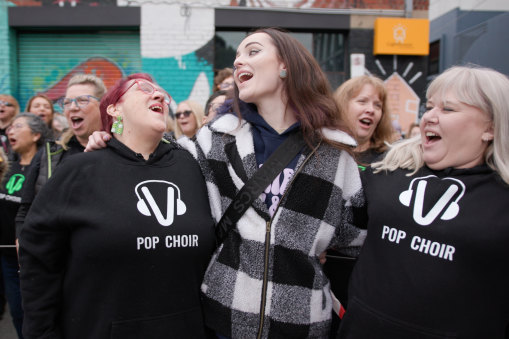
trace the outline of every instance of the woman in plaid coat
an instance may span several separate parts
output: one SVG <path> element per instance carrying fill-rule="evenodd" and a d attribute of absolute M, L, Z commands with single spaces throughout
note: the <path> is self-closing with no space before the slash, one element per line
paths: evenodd
<path fill-rule="evenodd" d="M 205 321 L 220 337 L 247 338 L 324 338 L 328 336 L 332 313 L 329 282 L 323 273 L 319 260 L 320 253 L 332 247 L 355 256 L 366 235 L 351 224 L 352 208 L 362 206 L 364 201 L 357 166 L 350 153 L 356 142 L 343 131 L 335 119 L 337 108 L 331 96 L 327 79 L 314 59 L 300 43 L 287 34 L 275 29 L 261 29 L 247 36 L 238 48 L 234 65 L 235 93 L 233 108 L 240 116 L 230 113 L 221 114 L 199 131 L 195 142 L 184 140 L 180 143 L 189 150 L 199 162 L 206 180 L 213 217 L 218 222 L 237 193 L 274 150 L 295 130 L 300 130 L 308 144 L 244 214 L 216 251 L 206 273 L 202 287 Z"/>

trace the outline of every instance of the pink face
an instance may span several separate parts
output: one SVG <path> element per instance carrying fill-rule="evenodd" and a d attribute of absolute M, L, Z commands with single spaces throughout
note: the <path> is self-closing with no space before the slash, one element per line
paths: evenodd
<path fill-rule="evenodd" d="M 157 85 L 147 80 L 141 79 L 133 80 L 129 83 L 130 87 L 123 95 L 119 101 L 115 106 L 118 106 L 119 112 L 123 118 L 124 131 L 124 135 L 140 135 L 140 133 L 146 135 L 150 134 L 160 139 L 166 128 L 166 121 L 169 111 L 168 104 L 164 101 L 167 100 L 165 91 Z"/>
<path fill-rule="evenodd" d="M 488 114 L 475 107 L 460 102 L 452 92 L 448 92 L 443 98 L 436 94 L 430 97 L 427 102 L 427 112 L 423 115 L 420 125 L 422 147 L 424 160 L 428 167 L 438 170 L 450 167 L 457 168 L 471 168 L 484 162 L 484 153 L 488 144 L 486 140 L 493 140 L 492 123 Z"/>
<path fill-rule="evenodd" d="M 47 125 L 49 125 L 53 119 L 52 104 L 42 97 L 36 97 L 36 98 L 32 100 L 31 104 L 28 111 L 37 115 L 43 119 Z"/>
<path fill-rule="evenodd" d="M 16 115 L 16 108 L 13 101 L 10 97 L 0 96 L 0 122 L 7 124 L 8 124 L 11 119 Z"/>
<path fill-rule="evenodd" d="M 357 95 L 351 98 L 348 104 L 348 118 L 350 125 L 356 136 L 359 147 L 363 150 L 368 148 L 370 140 L 382 116 L 382 110 L 383 104 L 378 93 L 373 85 L 369 84 L 365 84 Z"/>
<path fill-rule="evenodd" d="M 198 127 L 197 123 L 196 118 L 190 106 L 183 102 L 178 105 L 176 112 L 176 121 L 182 133 L 188 137 L 192 137 L 196 134 Z"/>
<path fill-rule="evenodd" d="M 99 131 L 102 127 L 99 108 L 99 100 L 90 97 L 87 104 L 83 104 L 77 105 L 77 103 L 73 102 L 63 110 L 70 127 L 80 143 L 86 145 L 88 141 L 88 137 L 95 131 Z M 73 99 L 83 96 L 95 96 L 94 86 L 87 84 L 76 84 L 68 88 L 66 92 L 66 98 Z"/>
<path fill-rule="evenodd" d="M 238 48 L 234 65 L 234 79 L 239 91 L 239 98 L 246 102 L 258 105 L 262 100 L 280 99 L 284 90 L 284 84 L 279 75 L 281 70 L 285 68 L 284 64 L 279 60 L 277 49 L 269 35 L 265 33 L 256 33 L 245 38 L 241 43 Z"/>
<path fill-rule="evenodd" d="M 40 134 L 34 134 L 29 126 L 25 117 L 20 117 L 15 119 L 7 130 L 7 135 L 10 144 L 13 151 L 20 154 L 27 152 L 31 149 L 36 147 L 36 141 L 40 138 Z"/>
<path fill-rule="evenodd" d="M 206 123 L 214 118 L 217 114 L 218 109 L 222 106 L 226 99 L 226 95 L 220 95 L 212 100 L 210 104 L 208 115 L 204 118 L 204 123 Z"/>
<path fill-rule="evenodd" d="M 412 128 L 410 132 L 409 138 L 414 138 L 412 137 L 420 136 L 420 127 L 418 126 L 416 126 Z"/>
<path fill-rule="evenodd" d="M 232 89 L 234 85 L 234 81 L 233 76 L 232 76 L 225 78 L 219 85 L 219 90 L 228 90 Z"/>

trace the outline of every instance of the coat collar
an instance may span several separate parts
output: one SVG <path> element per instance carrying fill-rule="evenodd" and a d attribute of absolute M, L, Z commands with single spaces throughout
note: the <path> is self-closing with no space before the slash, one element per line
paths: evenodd
<path fill-rule="evenodd" d="M 244 133 L 247 127 L 248 123 L 242 118 L 239 125 L 239 118 L 234 114 L 230 113 L 226 113 L 213 121 L 210 125 L 210 130 L 214 132 L 224 133 L 229 135 L 236 136 Z M 346 133 L 340 130 L 333 129 L 327 128 L 322 128 L 321 130 L 324 137 L 330 140 L 344 144 L 349 146 L 356 147 L 357 144 L 353 137 Z"/>

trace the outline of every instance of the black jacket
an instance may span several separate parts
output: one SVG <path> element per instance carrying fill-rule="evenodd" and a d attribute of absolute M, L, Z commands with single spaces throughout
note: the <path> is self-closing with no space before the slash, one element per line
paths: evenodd
<path fill-rule="evenodd" d="M 32 160 L 30 172 L 28 171 L 24 190 L 19 208 L 15 219 L 16 223 L 16 236 L 19 237 L 19 233 L 22 227 L 29 209 L 36 195 L 46 183 L 55 171 L 58 165 L 67 158 L 75 154 L 83 153 L 84 149 L 74 135 L 67 144 L 66 150 L 54 141 L 48 141 L 41 147 Z"/>
<path fill-rule="evenodd" d="M 509 188 L 496 173 L 486 166 L 480 166 L 469 169 L 448 169 L 436 172 L 424 167 L 408 178 L 406 170 L 374 174 L 368 169 L 363 181 L 368 207 L 368 235 L 353 272 L 349 290 L 349 303 L 340 331 L 340 338 L 381 338 L 399 339 L 424 338 L 507 338 L 509 330 Z"/>
<path fill-rule="evenodd" d="M 147 161 L 113 138 L 106 149 L 90 153 L 77 154 L 64 162 L 36 197 L 20 235 L 21 287 L 25 313 L 24 330 L 25 338 L 198 338 L 205 336 L 199 297 L 199 288 L 214 245 L 213 227 L 204 181 L 198 165 L 188 153 L 172 144 L 161 143 Z"/>

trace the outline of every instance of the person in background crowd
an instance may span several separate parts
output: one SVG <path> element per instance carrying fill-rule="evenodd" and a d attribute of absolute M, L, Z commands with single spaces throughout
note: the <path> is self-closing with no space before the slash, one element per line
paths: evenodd
<path fill-rule="evenodd" d="M 220 70 L 214 78 L 214 91 L 223 90 L 232 90 L 234 86 L 233 72 L 233 68 L 225 68 Z"/>
<path fill-rule="evenodd" d="M 428 88 L 426 110 L 420 122 L 421 137 L 405 140 L 395 144 L 382 161 L 363 173 L 363 185 L 366 192 L 369 233 L 352 275 L 348 308 L 342 321 L 338 337 L 342 339 L 357 338 L 403 339 L 414 338 L 508 338 L 509 325 L 509 245 L 508 208 L 509 192 L 509 79 L 504 75 L 491 69 L 471 67 L 451 67 L 434 79 Z"/>
<path fill-rule="evenodd" d="M 53 121 L 55 113 L 53 103 L 46 95 L 42 94 L 36 94 L 30 98 L 26 105 L 25 111 L 35 114 L 42 118 L 52 132 L 52 139 L 56 140 L 61 134 L 57 130 L 53 129 Z"/>
<path fill-rule="evenodd" d="M 20 253 L 22 293 L 25 310 L 24 333 L 26 338 L 56 337 L 105 339 L 110 338 L 207 338 L 200 303 L 199 286 L 215 245 L 214 226 L 207 200 L 207 191 L 199 166 L 189 153 L 179 148 L 176 144 L 162 140 L 169 109 L 170 97 L 148 74 L 133 74 L 119 81 L 103 98 L 100 105 L 103 130 L 113 131 L 114 137 L 104 150 L 76 155 L 65 161 L 35 199 L 20 235 Z"/>
<path fill-rule="evenodd" d="M 8 159 L 10 155 L 11 151 L 7 135 L 7 129 L 16 115 L 19 113 L 19 104 L 17 100 L 10 95 L 4 94 L 0 94 L 0 145 Z M 5 297 L 3 281 L 1 270 L 0 271 L 0 319 L 2 318 L 4 313 L 6 300 Z"/>
<path fill-rule="evenodd" d="M 52 129 L 56 131 L 59 135 L 63 134 L 69 127 L 69 125 L 64 115 L 59 113 L 55 113 L 52 124 Z"/>
<path fill-rule="evenodd" d="M 19 338 L 23 338 L 22 331 L 23 314 L 18 271 L 19 266 L 15 246 L 15 218 L 20 202 L 25 182 L 25 177 L 37 149 L 43 145 L 45 138 L 50 134 L 46 124 L 40 117 L 30 113 L 19 113 L 7 130 L 7 135 L 13 152 L 17 154 L 16 160 L 10 162 L 10 169 L 0 187 L 0 244 L 4 246 L 9 245 L 14 248 L 1 248 L 1 264 L 6 296 L 13 323 Z"/>
<path fill-rule="evenodd" d="M 0 146 L 0 182 L 2 182 L 4 177 L 7 172 L 9 168 L 9 163 L 6 155 L 2 148 Z"/>
<path fill-rule="evenodd" d="M 301 133 L 307 144 L 265 191 L 242 216 L 217 249 L 207 270 L 201 287 L 205 321 L 218 337 L 247 338 L 327 338 L 331 328 L 332 305 L 328 280 L 323 273 L 318 255 L 330 247 L 341 248 L 350 255 L 356 255 L 366 233 L 351 224 L 351 208 L 363 205 L 363 196 L 358 169 L 349 149 L 356 143 L 348 134 L 336 129 L 344 127 L 337 120 L 337 109 L 326 77 L 316 61 L 303 45 L 290 35 L 275 28 L 265 28 L 251 33 L 239 45 L 235 62 L 235 91 L 232 109 L 238 113 L 224 113 L 200 129 L 195 139 L 182 138 L 178 141 L 197 158 L 206 180 L 213 219 L 218 222 L 238 192 L 281 143 L 292 133 Z M 109 137 L 95 132 L 86 150 L 104 147 Z"/>
<path fill-rule="evenodd" d="M 2 146 L 1 148 L 0 146 L 0 183 L 2 182 L 5 175 L 8 171 L 9 167 L 9 162 L 7 156 L 4 151 Z M 5 296 L 5 292 L 3 279 L 3 275 L 1 273 L 1 269 L 0 271 L 0 320 L 2 319 L 5 311 L 5 302 L 6 304 Z"/>
<path fill-rule="evenodd" d="M 175 113 L 175 138 L 179 138 L 184 135 L 189 138 L 194 137 L 197 131 L 201 128 L 204 116 L 204 112 L 202 106 L 196 102 L 191 100 L 187 100 L 178 104 L 177 109 Z"/>
<path fill-rule="evenodd" d="M 204 116 L 202 124 L 205 124 L 212 120 L 217 114 L 218 113 L 218 109 L 223 105 L 227 97 L 228 92 L 223 90 L 219 90 L 211 95 L 208 99 L 205 106 Z"/>
<path fill-rule="evenodd" d="M 420 136 L 420 130 L 419 123 L 413 122 L 415 123 L 411 123 L 409 127 L 405 136 L 406 139 L 409 139 L 418 136 Z"/>
<path fill-rule="evenodd" d="M 350 128 L 353 132 L 357 143 L 355 150 L 358 160 L 363 164 L 369 164 L 379 157 L 383 152 L 387 150 L 387 143 L 391 142 L 392 134 L 391 116 L 387 104 L 387 94 L 382 80 L 372 76 L 360 76 L 351 79 L 342 84 L 334 93 L 334 98 L 339 108 L 339 120 L 348 122 Z"/>
<path fill-rule="evenodd" d="M 174 137 L 175 132 L 175 121 L 172 117 L 171 114 L 168 114 L 167 121 L 166 133 Z"/>
<path fill-rule="evenodd" d="M 26 181 L 25 188 L 21 203 L 16 220 L 16 230 L 18 235 L 25 219 L 25 217 L 36 195 L 52 175 L 60 163 L 69 157 L 78 153 L 82 153 L 86 144 L 89 136 L 93 131 L 101 129 L 101 121 L 99 109 L 99 101 L 106 91 L 103 81 L 97 76 L 90 74 L 77 74 L 70 79 L 67 85 L 65 96 L 60 102 L 61 105 L 70 127 L 61 137 L 58 141 L 47 141 L 42 150 L 37 153 L 33 160 L 33 164 Z"/>
<path fill-rule="evenodd" d="M 7 137 L 6 131 L 10 124 L 14 118 L 20 111 L 19 103 L 15 98 L 10 95 L 4 94 L 0 94 L 0 139 L 1 145 L 7 155 L 9 155 L 10 151 L 9 143 Z"/>
<path fill-rule="evenodd" d="M 400 124 L 398 120 L 393 120 L 392 122 L 393 132 L 391 142 L 392 143 L 396 142 L 402 139 L 403 138 L 402 129 Z"/>

